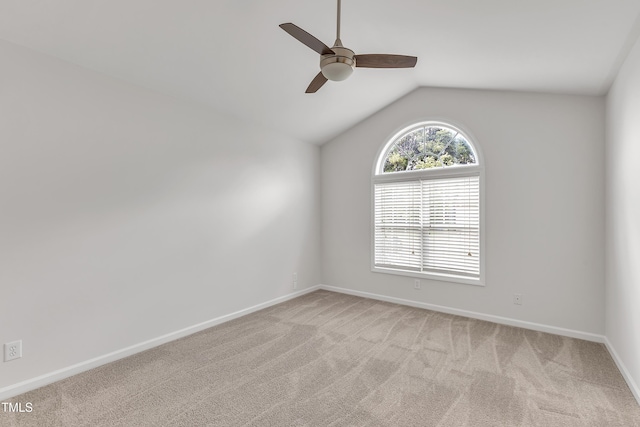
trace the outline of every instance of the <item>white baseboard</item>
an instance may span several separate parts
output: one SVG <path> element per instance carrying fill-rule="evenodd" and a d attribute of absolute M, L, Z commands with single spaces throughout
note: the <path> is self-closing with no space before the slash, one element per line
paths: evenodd
<path fill-rule="evenodd" d="M 321 289 L 388 302 L 456 315 L 512 326 L 543 332 L 601 343 L 605 343 L 605 337 L 601 335 L 547 325 L 487 314 L 470 311 L 426 303 L 359 291 L 339 287 L 324 285 L 320 285 Z"/>
<path fill-rule="evenodd" d="M 174 340 L 190 335 L 203 330 L 266 308 L 320 289 L 320 286 L 316 285 L 254 306 L 225 315 L 149 340 L 141 343 L 64 368 L 0 389 L 0 401 L 6 400 L 10 398 L 80 373 L 97 367 L 135 354 Z"/>
<path fill-rule="evenodd" d="M 640 405 L 640 387 L 636 383 L 619 356 L 609 339 L 605 335 L 605 339 L 604 343 L 609 352 L 626 382 L 639 405 Z"/>

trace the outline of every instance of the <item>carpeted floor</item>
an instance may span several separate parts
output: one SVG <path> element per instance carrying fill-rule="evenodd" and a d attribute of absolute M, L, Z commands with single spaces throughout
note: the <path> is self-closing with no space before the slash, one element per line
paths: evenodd
<path fill-rule="evenodd" d="M 640 409 L 606 349 L 599 344 L 325 291 L 318 291 L 16 397 L 11 402 L 33 402 L 33 413 L 0 413 L 0 425 L 19 426 L 318 426 L 564 426 L 623 427 L 640 426 Z"/>

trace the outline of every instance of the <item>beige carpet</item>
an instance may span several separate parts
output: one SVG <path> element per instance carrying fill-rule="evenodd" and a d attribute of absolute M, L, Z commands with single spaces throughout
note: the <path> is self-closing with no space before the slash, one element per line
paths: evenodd
<path fill-rule="evenodd" d="M 321 290 L 16 397 L 12 402 L 33 402 L 33 412 L 20 414 L 0 413 L 0 424 L 12 426 L 359 426 L 591 426 L 640 426 L 640 409 L 606 349 L 599 344 L 325 291 Z"/>

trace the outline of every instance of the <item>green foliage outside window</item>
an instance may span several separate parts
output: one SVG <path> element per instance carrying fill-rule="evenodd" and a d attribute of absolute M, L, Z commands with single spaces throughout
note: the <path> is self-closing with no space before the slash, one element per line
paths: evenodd
<path fill-rule="evenodd" d="M 465 138 L 457 131 L 443 127 L 433 126 L 428 126 L 413 130 L 399 138 L 387 155 L 384 166 L 384 172 L 394 172 L 452 166 L 457 165 L 475 164 L 476 160 L 474 154 Z"/>

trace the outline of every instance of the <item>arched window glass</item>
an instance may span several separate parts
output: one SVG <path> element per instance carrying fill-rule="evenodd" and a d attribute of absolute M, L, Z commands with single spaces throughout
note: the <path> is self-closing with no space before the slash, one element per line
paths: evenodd
<path fill-rule="evenodd" d="M 377 160 L 373 183 L 373 246 L 372 267 L 374 271 L 474 284 L 482 284 L 481 175 L 481 169 L 476 149 L 467 136 L 456 127 L 443 123 L 428 122 L 417 124 L 404 130 L 388 141 Z"/>
<path fill-rule="evenodd" d="M 443 125 L 427 124 L 412 129 L 395 139 L 386 154 L 382 172 L 386 173 L 413 170 L 430 169 L 438 167 L 442 167 L 477 164 L 476 155 L 471 145 L 464 135 L 459 131 Z"/>

